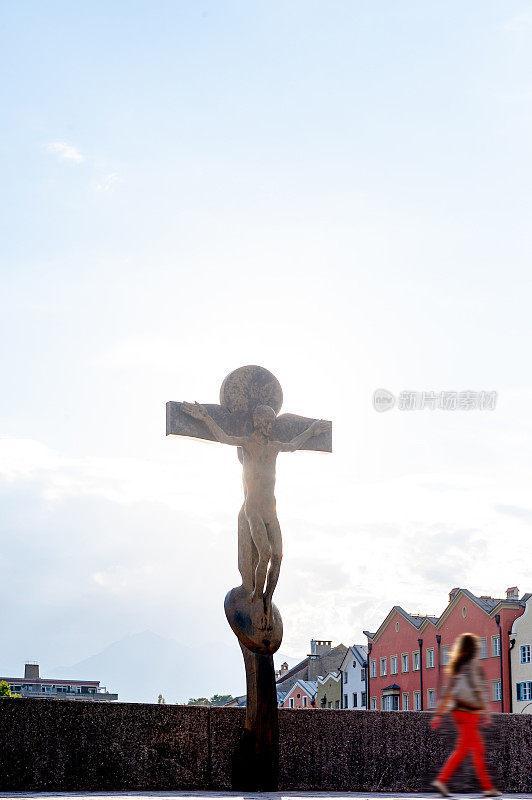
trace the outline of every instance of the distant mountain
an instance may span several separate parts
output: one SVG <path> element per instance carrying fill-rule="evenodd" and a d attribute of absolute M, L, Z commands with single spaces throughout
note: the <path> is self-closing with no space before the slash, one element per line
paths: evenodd
<path fill-rule="evenodd" d="M 245 692 L 245 675 L 242 655 L 235 639 L 234 647 L 224 644 L 206 644 L 195 647 L 184 645 L 173 639 L 162 637 L 148 630 L 141 633 L 127 636 L 84 660 L 68 667 L 59 667 L 53 670 L 53 677 L 98 680 L 110 691 L 118 692 L 119 700 L 129 702 L 157 702 L 158 693 L 163 694 L 167 703 L 186 702 L 189 697 L 211 697 L 214 693 L 239 695 Z"/>
<path fill-rule="evenodd" d="M 295 658 L 282 653 L 280 650 L 274 656 L 275 669 L 278 670 L 282 663 L 287 663 L 289 668 L 290 669 L 300 662 L 305 658 L 306 658 L 306 654 L 298 658 Z"/>

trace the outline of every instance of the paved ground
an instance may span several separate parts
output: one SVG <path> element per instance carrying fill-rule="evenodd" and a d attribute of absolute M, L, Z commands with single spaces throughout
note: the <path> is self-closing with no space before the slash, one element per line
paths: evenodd
<path fill-rule="evenodd" d="M 320 792 L 277 792 L 265 793 L 253 792 L 245 793 L 233 792 L 195 791 L 149 792 L 141 791 L 139 792 L 14 792 L 8 793 L 0 791 L 0 800 L 23 800 L 27 798 L 34 798 L 38 800 L 51 800 L 58 798 L 65 800 L 96 800 L 101 797 L 110 800 L 139 800 L 153 798 L 162 798 L 180 800 L 289 800 L 295 799 L 300 800 L 370 800 L 435 800 L 440 797 L 437 793 L 390 793 Z M 503 796 L 509 800 L 532 800 L 532 794 L 512 794 L 508 793 Z M 474 800 L 481 797 L 480 793 L 454 794 L 455 800 Z"/>

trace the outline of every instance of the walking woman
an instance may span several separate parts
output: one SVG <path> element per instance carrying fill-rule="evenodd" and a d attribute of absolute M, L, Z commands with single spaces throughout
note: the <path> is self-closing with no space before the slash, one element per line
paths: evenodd
<path fill-rule="evenodd" d="M 490 715 L 484 677 L 477 660 L 480 642 L 476 635 L 469 633 L 459 635 L 454 644 L 450 662 L 447 668 L 449 679 L 447 689 L 431 722 L 431 726 L 434 731 L 439 727 L 442 716 L 449 708 L 459 733 L 455 748 L 432 785 L 445 797 L 451 797 L 447 787 L 447 782 L 468 754 L 472 753 L 475 769 L 485 797 L 500 797 L 501 793 L 494 788 L 486 767 L 483 742 L 479 729 L 483 717 L 483 724 L 490 725 Z"/>

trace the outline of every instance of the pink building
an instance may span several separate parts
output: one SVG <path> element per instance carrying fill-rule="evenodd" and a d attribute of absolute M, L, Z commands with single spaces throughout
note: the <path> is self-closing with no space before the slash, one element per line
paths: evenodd
<path fill-rule="evenodd" d="M 316 706 L 317 681 L 309 681 L 298 679 L 287 693 L 280 707 L 292 709 L 310 708 Z"/>
<path fill-rule="evenodd" d="M 524 612 L 525 602 L 519 599 L 517 589 L 513 587 L 507 591 L 505 599 L 474 595 L 466 589 L 455 588 L 450 592 L 448 605 L 439 617 L 409 613 L 395 605 L 375 633 L 364 632 L 368 638 L 368 696 L 370 709 L 397 710 L 430 710 L 436 706 L 438 697 L 447 681 L 445 669 L 453 642 L 460 633 L 472 632 L 481 638 L 481 664 L 489 685 L 492 711 L 512 712 L 509 635 L 514 620 Z"/>

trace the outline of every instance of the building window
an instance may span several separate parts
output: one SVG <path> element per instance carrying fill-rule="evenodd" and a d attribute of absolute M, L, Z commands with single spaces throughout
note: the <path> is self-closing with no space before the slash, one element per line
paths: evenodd
<path fill-rule="evenodd" d="M 383 696 L 382 701 L 382 707 L 384 711 L 391 711 L 398 710 L 398 699 L 399 699 L 397 695 L 386 695 L 388 696 Z"/>
<path fill-rule="evenodd" d="M 450 659 L 450 646 L 448 645 L 443 645 L 441 649 L 441 661 L 444 666 L 448 664 Z"/>
<path fill-rule="evenodd" d="M 398 671 L 397 666 L 397 655 L 392 655 L 391 658 L 391 665 L 390 670 L 392 675 L 396 675 Z"/>
<path fill-rule="evenodd" d="M 523 664 L 531 662 L 531 648 L 529 644 L 520 646 L 520 662 Z"/>
<path fill-rule="evenodd" d="M 361 694 L 361 706 L 364 708 L 366 708 L 366 694 L 367 693 L 363 692 Z"/>
<path fill-rule="evenodd" d="M 339 705 L 340 701 L 338 700 L 336 700 L 335 703 L 335 709 L 339 709 Z"/>
<path fill-rule="evenodd" d="M 365 670 L 366 669 L 362 668 L 361 673 L 361 682 L 365 682 L 366 677 L 365 676 Z"/>
<path fill-rule="evenodd" d="M 303 696 L 302 700 L 303 702 L 303 707 L 307 707 L 307 703 L 308 699 L 307 696 Z"/>
<path fill-rule="evenodd" d="M 294 698 L 290 698 L 289 701 L 289 707 L 293 709 L 294 707 Z"/>
<path fill-rule="evenodd" d="M 408 654 L 402 654 L 402 672 L 406 674 L 409 670 L 409 663 Z"/>
<path fill-rule="evenodd" d="M 465 618 L 466 618 L 467 614 L 467 610 L 466 606 L 463 606 L 462 609 L 462 617 Z"/>
<path fill-rule="evenodd" d="M 496 657 L 500 656 L 500 638 L 497 634 L 497 636 L 492 636 L 492 656 Z"/>
<path fill-rule="evenodd" d="M 413 654 L 413 671 L 419 671 L 420 667 L 420 655 L 419 651 L 414 651 Z"/>
<path fill-rule="evenodd" d="M 372 710 L 377 710 L 377 699 L 376 697 L 372 697 L 371 700 L 371 704 Z"/>
<path fill-rule="evenodd" d="M 348 673 L 347 669 L 344 673 L 344 684 L 347 684 L 348 682 Z"/>
<path fill-rule="evenodd" d="M 380 660 L 380 676 L 386 676 L 387 674 L 387 661 L 386 657 L 381 657 Z"/>
<path fill-rule="evenodd" d="M 427 648 L 427 668 L 433 668 L 434 666 L 434 650 L 433 648 L 429 648 L 428 650 Z"/>
<path fill-rule="evenodd" d="M 421 695 L 420 691 L 414 691 L 414 710 L 416 711 L 420 711 L 421 709 Z"/>
<path fill-rule="evenodd" d="M 428 689 L 427 692 L 427 704 L 429 709 L 433 709 L 435 706 L 435 690 L 433 689 Z"/>
<path fill-rule="evenodd" d="M 409 694 L 407 693 L 403 693 L 402 698 L 402 707 L 404 711 L 408 711 L 410 707 L 409 706 Z"/>
<path fill-rule="evenodd" d="M 377 677 L 376 670 L 376 660 L 374 659 L 370 661 L 371 667 L 370 666 L 371 671 L 371 678 L 375 678 Z"/>
<path fill-rule="evenodd" d="M 522 682 L 516 684 L 517 690 L 517 700 L 532 700 L 532 682 Z"/>
<path fill-rule="evenodd" d="M 357 708 L 358 703 L 357 702 L 357 692 L 353 693 L 353 708 Z"/>
<path fill-rule="evenodd" d="M 502 681 L 498 680 L 493 682 L 493 699 L 496 703 L 497 702 L 501 700 L 501 682 Z"/>
<path fill-rule="evenodd" d="M 480 637 L 480 649 L 479 656 L 482 660 L 483 659 L 487 658 L 487 642 L 486 637 L 482 637 L 481 639 Z"/>
<path fill-rule="evenodd" d="M 346 694 L 344 694 L 344 708 L 348 709 L 348 695 Z"/>

